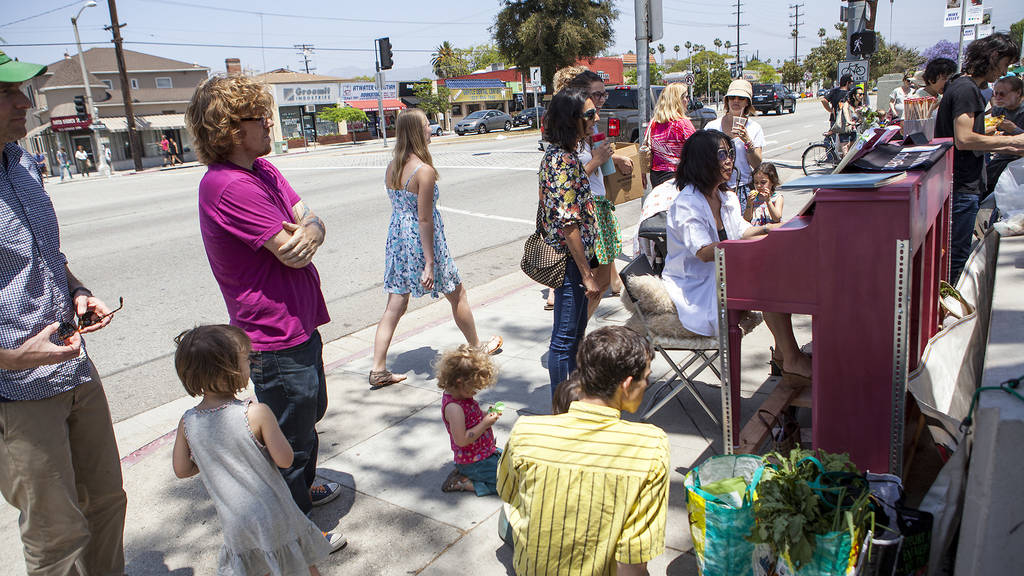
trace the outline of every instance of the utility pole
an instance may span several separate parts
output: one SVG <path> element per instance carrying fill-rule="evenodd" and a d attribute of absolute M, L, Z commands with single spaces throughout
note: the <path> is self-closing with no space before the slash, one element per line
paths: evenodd
<path fill-rule="evenodd" d="M 123 40 L 120 33 L 120 28 L 126 25 L 119 22 L 117 14 L 116 0 L 108 0 L 108 6 L 111 25 L 104 28 L 112 32 L 124 108 L 130 148 L 135 170 L 140 173 L 143 169 L 143 153 L 140 136 L 136 127 L 130 83 L 128 78 L 123 48 Z"/>
<path fill-rule="evenodd" d="M 637 85 L 639 120 L 639 135 L 642 140 L 650 118 L 648 96 L 650 83 L 649 69 L 648 65 L 649 59 L 648 47 L 649 43 L 648 15 L 649 5 L 648 0 L 634 0 L 635 28 L 636 53 L 637 57 Z"/>
<path fill-rule="evenodd" d="M 794 32 L 793 36 L 794 42 L 794 63 L 799 65 L 798 54 L 799 26 L 800 24 L 800 8 L 804 6 L 804 4 L 797 4 L 788 6 L 795 11 L 791 16 L 794 20 Z"/>
<path fill-rule="evenodd" d="M 317 70 L 315 66 L 311 67 L 310 65 L 314 48 L 313 44 L 298 44 L 293 46 L 300 51 L 296 54 L 302 56 L 301 62 L 304 64 L 306 74 L 310 74 L 311 72 Z"/>
<path fill-rule="evenodd" d="M 741 24 L 740 22 L 742 10 L 742 4 L 740 0 L 737 0 L 735 5 L 736 11 L 732 13 L 735 14 L 737 19 L 735 25 L 729 25 L 729 27 L 736 27 L 736 56 L 737 66 L 739 66 L 741 61 L 740 58 L 740 51 L 742 43 L 740 41 L 740 31 L 741 27 L 749 26 L 746 24 Z"/>

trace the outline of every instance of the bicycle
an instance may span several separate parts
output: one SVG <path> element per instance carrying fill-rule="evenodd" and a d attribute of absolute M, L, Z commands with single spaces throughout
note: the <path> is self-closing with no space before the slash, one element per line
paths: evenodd
<path fill-rule="evenodd" d="M 804 152 L 802 156 L 802 168 L 805 175 L 829 174 L 833 172 L 841 160 L 838 150 L 838 135 L 825 132 L 823 142 L 812 142 Z"/>

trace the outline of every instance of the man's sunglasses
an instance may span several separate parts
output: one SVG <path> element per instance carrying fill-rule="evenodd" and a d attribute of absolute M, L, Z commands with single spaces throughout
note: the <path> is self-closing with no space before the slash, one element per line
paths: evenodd
<path fill-rule="evenodd" d="M 268 119 L 267 117 L 244 117 L 240 118 L 240 122 L 250 122 L 248 121 L 255 122 L 266 123 Z"/>
<path fill-rule="evenodd" d="M 57 334 L 61 340 L 65 340 L 81 330 L 83 328 L 94 325 L 111 316 L 123 308 L 123 297 L 119 297 L 119 306 L 115 309 L 101 316 L 96 315 L 94 312 L 88 312 L 87 314 L 77 318 L 77 323 L 73 320 L 65 321 L 61 323 L 58 329 Z"/>

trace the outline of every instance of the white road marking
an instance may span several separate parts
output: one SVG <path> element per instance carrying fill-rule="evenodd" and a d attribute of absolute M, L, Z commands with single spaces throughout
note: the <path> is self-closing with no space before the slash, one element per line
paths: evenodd
<path fill-rule="evenodd" d="M 790 130 L 786 129 L 788 130 L 775 131 L 775 130 L 772 131 L 772 135 L 775 136 L 779 136 L 777 135 L 788 133 L 792 131 Z"/>
<path fill-rule="evenodd" d="M 510 217 L 492 215 L 475 212 L 438 205 L 437 208 L 440 211 L 459 214 L 481 218 L 509 222 L 526 224 L 531 225 L 536 225 L 535 221 Z"/>
<path fill-rule="evenodd" d="M 814 126 L 814 124 L 807 124 L 803 125 L 803 128 L 810 128 Z"/>
<path fill-rule="evenodd" d="M 784 145 L 778 148 L 774 148 L 765 152 L 765 156 L 769 153 L 776 153 L 782 151 L 790 151 L 792 146 L 799 143 L 809 143 L 811 140 L 808 138 L 803 138 Z"/>

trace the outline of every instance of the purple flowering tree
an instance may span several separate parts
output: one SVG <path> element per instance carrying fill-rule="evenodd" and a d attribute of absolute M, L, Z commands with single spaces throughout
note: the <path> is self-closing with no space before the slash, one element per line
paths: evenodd
<path fill-rule="evenodd" d="M 932 59 L 942 57 L 957 61 L 957 53 L 958 47 L 957 43 L 952 42 L 948 40 L 941 40 L 924 51 L 922 55 L 926 61 L 919 66 L 923 69 L 926 63 Z"/>

